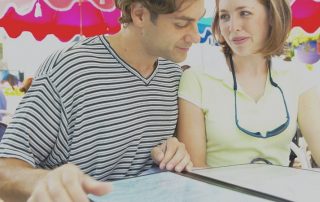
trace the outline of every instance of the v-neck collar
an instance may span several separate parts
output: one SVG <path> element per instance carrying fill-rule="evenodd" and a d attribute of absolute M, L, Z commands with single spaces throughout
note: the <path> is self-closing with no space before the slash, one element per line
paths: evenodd
<path fill-rule="evenodd" d="M 159 68 L 160 68 L 160 64 L 158 63 L 162 62 L 158 59 L 157 59 L 155 68 L 150 76 L 146 78 L 141 75 L 138 71 L 122 59 L 112 47 L 108 40 L 107 39 L 104 35 L 100 35 L 99 37 L 101 41 L 106 47 L 117 61 L 130 72 L 137 77 L 147 85 L 148 85 L 157 73 Z"/>

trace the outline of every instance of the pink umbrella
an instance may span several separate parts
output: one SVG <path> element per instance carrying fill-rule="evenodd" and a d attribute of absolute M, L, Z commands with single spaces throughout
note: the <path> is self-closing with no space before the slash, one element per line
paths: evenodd
<path fill-rule="evenodd" d="M 37 0 L 0 0 L 0 18 L 4 17 L 3 16 L 10 7 L 16 8 L 15 9 L 20 15 L 24 15 L 30 12 L 32 9 L 34 5 Z"/>
<path fill-rule="evenodd" d="M 45 38 L 48 34 L 52 34 L 59 38 L 62 41 L 69 41 L 76 35 L 80 34 L 82 36 L 88 37 L 100 34 L 112 34 L 117 32 L 121 29 L 117 19 L 120 17 L 120 11 L 114 7 L 114 4 L 112 4 L 107 0 L 82 0 L 78 1 L 72 0 L 38 0 L 29 13 L 25 15 L 19 15 L 13 7 L 10 7 L 5 14 L 0 20 L 0 27 L 4 28 L 10 37 L 15 38 L 19 36 L 24 31 L 30 31 L 36 39 L 40 41 Z M 98 5 L 98 1 L 102 1 L 99 7 Z"/>
<path fill-rule="evenodd" d="M 72 5 L 79 2 L 79 0 L 44 0 L 46 3 L 56 10 L 69 10 Z M 90 2 L 97 8 L 104 11 L 110 11 L 114 9 L 115 7 L 115 5 L 114 0 L 82 0 L 81 2 L 87 1 Z"/>

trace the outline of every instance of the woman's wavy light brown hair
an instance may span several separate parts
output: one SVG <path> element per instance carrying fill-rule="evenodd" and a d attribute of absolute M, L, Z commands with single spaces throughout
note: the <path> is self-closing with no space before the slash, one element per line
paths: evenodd
<path fill-rule="evenodd" d="M 172 13 L 179 9 L 182 4 L 185 0 L 116 0 L 115 3 L 117 8 L 118 8 L 122 11 L 122 15 L 119 20 L 121 24 L 127 24 L 132 22 L 131 13 L 131 5 L 134 3 L 138 2 L 142 4 L 145 8 L 149 10 L 151 16 L 151 20 L 154 22 L 157 18 L 159 14 L 167 14 Z"/>
<path fill-rule="evenodd" d="M 289 34 L 291 27 L 291 21 L 292 16 L 290 6 L 288 0 L 257 0 L 267 8 L 267 14 L 269 17 L 270 26 L 269 35 L 265 43 L 264 47 L 259 50 L 258 52 L 263 54 L 265 57 L 269 57 L 277 55 L 278 56 L 283 54 L 287 38 Z M 232 52 L 231 48 L 230 48 L 221 35 L 221 31 L 219 27 L 219 0 L 215 0 L 216 4 L 216 9 L 214 15 L 214 21 L 212 27 L 213 35 L 214 39 L 220 43 L 223 49 L 223 52 L 227 55 L 231 54 Z M 258 24 L 257 27 L 258 30 Z"/>

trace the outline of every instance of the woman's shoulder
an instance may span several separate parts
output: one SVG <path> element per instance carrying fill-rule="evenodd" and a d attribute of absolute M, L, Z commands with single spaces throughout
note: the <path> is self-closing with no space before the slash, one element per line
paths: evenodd
<path fill-rule="evenodd" d="M 214 79 L 214 76 L 209 72 L 206 69 L 194 67 L 192 67 L 188 69 L 183 71 L 182 78 L 187 78 L 197 80 L 201 83 L 207 81 Z"/>
<path fill-rule="evenodd" d="M 195 67 L 191 67 L 183 71 L 183 74 L 190 75 L 199 76 L 204 74 L 205 73 L 203 69 L 201 68 Z"/>
<path fill-rule="evenodd" d="M 320 72 L 318 69 L 314 69 L 310 68 L 309 67 L 308 65 L 301 62 L 296 58 L 291 61 L 285 61 L 281 58 L 277 58 L 272 60 L 272 73 L 278 80 L 285 81 L 291 84 L 290 85 L 290 86 L 299 91 L 303 92 L 307 89 L 320 84 Z"/>
<path fill-rule="evenodd" d="M 276 73 L 285 74 L 289 74 L 287 75 L 302 77 L 307 76 L 315 76 L 319 75 L 320 72 L 311 65 L 308 65 L 303 63 L 296 58 L 290 61 L 286 61 L 281 58 L 274 58 L 272 61 L 272 70 L 276 72 Z"/>

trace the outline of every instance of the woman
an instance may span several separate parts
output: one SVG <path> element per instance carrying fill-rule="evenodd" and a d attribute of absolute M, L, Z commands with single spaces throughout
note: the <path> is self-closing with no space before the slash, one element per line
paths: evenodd
<path fill-rule="evenodd" d="M 320 164 L 320 104 L 317 93 L 318 79 L 303 67 L 294 67 L 292 63 L 286 62 L 279 57 L 283 52 L 284 45 L 291 27 L 291 13 L 289 3 L 285 0 L 216 0 L 216 11 L 213 26 L 213 33 L 222 46 L 224 58 L 223 65 L 217 63 L 219 56 L 212 56 L 214 62 L 202 72 L 198 72 L 191 69 L 185 71 L 180 82 L 179 97 L 179 107 L 178 138 L 185 144 L 195 166 L 200 167 L 208 166 L 213 167 L 254 162 L 258 160 L 278 165 L 289 166 L 290 143 L 296 132 L 297 122 L 317 163 Z"/>

